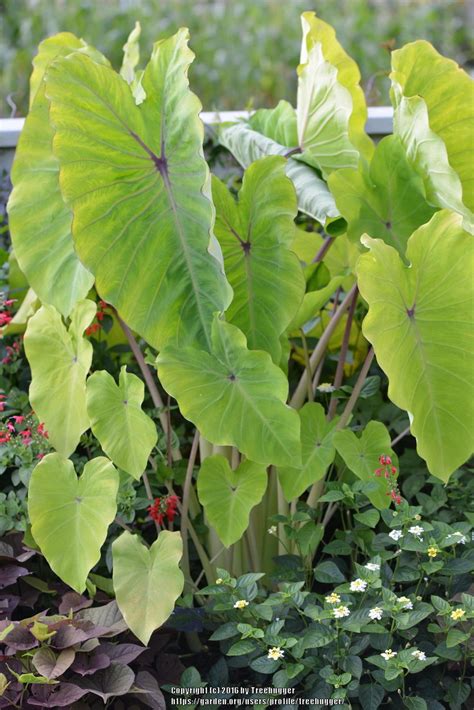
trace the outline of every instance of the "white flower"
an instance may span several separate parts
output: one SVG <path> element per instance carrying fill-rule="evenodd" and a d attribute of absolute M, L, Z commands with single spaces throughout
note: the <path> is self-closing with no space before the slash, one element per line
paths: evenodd
<path fill-rule="evenodd" d="M 329 383 L 321 383 L 317 388 L 318 391 L 325 393 L 330 393 L 334 391 L 335 389 L 333 385 Z"/>
<path fill-rule="evenodd" d="M 379 620 L 382 618 L 383 614 L 383 610 L 379 607 L 375 607 L 371 609 L 370 608 L 369 615 L 370 619 L 375 620 Z"/>
<path fill-rule="evenodd" d="M 325 597 L 325 601 L 328 603 L 333 604 L 338 603 L 342 600 L 339 594 L 333 592 L 329 595 Z"/>
<path fill-rule="evenodd" d="M 418 660 L 422 661 L 426 660 L 426 655 L 424 652 L 417 649 L 416 649 L 410 654 Z"/>
<path fill-rule="evenodd" d="M 408 532 L 417 537 L 421 539 L 420 537 L 421 535 L 424 531 L 423 527 L 417 525 L 409 528 Z"/>
<path fill-rule="evenodd" d="M 466 538 L 461 532 L 457 531 L 452 535 L 458 538 L 455 544 L 466 544 Z"/>
<path fill-rule="evenodd" d="M 279 660 L 283 658 L 284 656 L 284 651 L 279 647 L 273 647 L 268 650 L 267 658 L 273 660 Z"/>
<path fill-rule="evenodd" d="M 215 585 L 220 585 L 224 583 L 224 580 L 221 578 L 217 578 L 215 583 L 217 584 Z"/>
<path fill-rule="evenodd" d="M 367 582 L 359 578 L 350 583 L 350 591 L 357 592 L 363 592 L 366 590 L 367 586 Z"/>
<path fill-rule="evenodd" d="M 391 650 L 393 649 L 386 649 L 386 651 L 381 653 L 380 655 L 387 661 L 391 660 L 393 658 L 397 655 L 397 652 L 393 651 Z"/>
<path fill-rule="evenodd" d="M 243 609 L 249 605 L 249 602 L 245 600 L 239 600 L 234 603 L 234 608 L 239 609 L 239 610 Z"/>
<path fill-rule="evenodd" d="M 413 609 L 413 604 L 411 600 L 406 596 L 402 596 L 398 598 L 398 603 L 402 604 L 402 608 L 410 610 Z"/>
<path fill-rule="evenodd" d="M 343 605 L 337 607 L 332 610 L 335 618 L 341 618 L 346 617 L 350 615 L 350 611 L 348 607 Z"/>
<path fill-rule="evenodd" d="M 404 536 L 401 530 L 394 529 L 389 533 L 389 537 L 390 537 L 395 541 L 397 541 Z"/>
<path fill-rule="evenodd" d="M 274 525 L 270 527 L 267 532 L 271 535 L 276 535 L 277 533 L 277 527 L 278 526 Z"/>
<path fill-rule="evenodd" d="M 367 563 L 364 567 L 370 571 L 376 571 L 380 570 L 380 565 L 375 563 Z"/>

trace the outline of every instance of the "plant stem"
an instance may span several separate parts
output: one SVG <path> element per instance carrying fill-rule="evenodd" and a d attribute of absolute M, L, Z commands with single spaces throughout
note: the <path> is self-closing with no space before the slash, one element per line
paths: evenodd
<path fill-rule="evenodd" d="M 312 263 L 316 263 L 321 262 L 329 249 L 335 240 L 335 237 L 326 237 L 323 242 L 323 243 L 315 256 L 312 261 Z"/>
<path fill-rule="evenodd" d="M 344 372 L 344 367 L 346 360 L 348 350 L 351 331 L 355 310 L 359 293 L 356 287 L 350 305 L 339 356 L 337 367 L 333 384 L 335 389 L 338 389 L 342 384 Z M 333 394 L 331 398 L 327 416 L 328 421 L 332 420 L 336 413 L 338 398 Z"/>
<path fill-rule="evenodd" d="M 339 305 L 331 318 L 316 347 L 311 355 L 309 363 L 310 367 L 304 371 L 290 401 L 290 406 L 299 409 L 304 402 L 307 390 L 307 380 L 309 374 L 313 375 L 323 357 L 328 344 L 338 324 L 348 307 L 358 286 L 354 285 L 346 295 L 341 304 Z"/>
<path fill-rule="evenodd" d="M 123 529 L 131 533 L 133 533 L 133 530 L 126 524 L 117 516 L 114 521 L 117 525 L 118 525 Z"/>
<path fill-rule="evenodd" d="M 341 417 L 336 426 L 337 429 L 342 429 L 348 422 L 359 397 L 359 396 L 364 384 L 374 357 L 374 351 L 372 347 L 368 351 L 366 358 L 359 374 L 359 376 Z"/>
<path fill-rule="evenodd" d="M 312 374 L 310 364 L 310 359 L 308 347 L 306 337 L 304 333 L 303 329 L 300 329 L 303 347 L 305 363 L 305 367 L 307 371 L 307 393 L 308 401 L 310 402 L 314 401 L 313 391 L 312 384 Z"/>
<path fill-rule="evenodd" d="M 128 341 L 130 347 L 142 374 L 155 407 L 160 410 L 159 417 L 163 430 L 168 438 L 172 438 L 172 431 L 162 398 L 159 391 L 151 371 L 146 362 L 142 352 L 132 332 L 116 311 L 115 312 L 116 317 Z M 174 462 L 181 459 L 181 454 L 178 448 L 171 449 L 171 456 Z"/>
<path fill-rule="evenodd" d="M 200 434 L 196 428 L 188 461 L 182 497 L 181 518 L 181 534 L 183 546 L 183 565 L 185 572 L 189 579 L 191 578 L 190 571 L 188 537 L 189 525 L 189 505 L 190 491 L 192 484 L 193 471 L 198 449 Z"/>
<path fill-rule="evenodd" d="M 410 434 L 410 426 L 408 426 L 408 427 L 392 440 L 390 445 L 391 447 L 392 448 L 407 435 Z"/>

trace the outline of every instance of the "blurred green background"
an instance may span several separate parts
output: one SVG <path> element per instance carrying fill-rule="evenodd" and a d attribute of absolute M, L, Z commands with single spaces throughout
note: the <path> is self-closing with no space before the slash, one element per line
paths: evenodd
<path fill-rule="evenodd" d="M 295 69 L 298 62 L 300 35 L 299 14 L 305 10 L 315 10 L 318 15 L 335 26 L 339 38 L 346 50 L 359 62 L 368 99 L 371 104 L 383 104 L 388 102 L 389 49 L 418 38 L 424 38 L 432 42 L 439 51 L 453 58 L 468 69 L 473 65 L 469 52 L 472 40 L 473 4 L 468 0 L 322 0 L 0 0 L 0 116 L 24 115 L 27 109 L 28 83 L 32 59 L 40 40 L 61 30 L 68 30 L 86 39 L 106 54 L 116 67 L 120 66 L 122 46 L 136 19 L 142 23 L 142 57 L 144 62 L 154 41 L 173 32 L 182 25 L 191 29 L 191 45 L 197 56 L 191 72 L 191 83 L 206 110 L 272 106 L 281 98 L 295 101 Z"/>

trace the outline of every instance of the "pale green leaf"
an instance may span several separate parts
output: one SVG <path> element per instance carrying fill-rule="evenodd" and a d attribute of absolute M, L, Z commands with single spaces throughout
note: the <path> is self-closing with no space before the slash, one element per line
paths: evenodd
<path fill-rule="evenodd" d="M 104 457 L 97 457 L 87 462 L 81 476 L 77 478 L 72 462 L 56 453 L 46 455 L 35 468 L 30 479 L 28 495 L 28 510 L 32 528 L 32 534 L 53 571 L 67 584 L 79 593 L 83 592 L 89 572 L 99 560 L 101 547 L 105 541 L 108 528 L 116 515 L 116 499 L 119 481 L 118 473 L 110 461 Z"/>
<path fill-rule="evenodd" d="M 398 468 L 398 460 L 391 448 L 389 432 L 381 422 L 370 421 L 364 429 L 360 437 L 348 429 L 336 432 L 333 439 L 333 443 L 348 469 L 363 481 L 377 483 L 379 489 L 367 493 L 367 497 L 376 508 L 381 509 L 388 508 L 391 502 L 389 486 L 385 477 L 375 477 L 375 470 L 380 467 L 379 456 L 384 455 L 390 455 L 394 466 Z"/>
<path fill-rule="evenodd" d="M 213 196 L 216 209 L 216 222 L 215 231 L 223 252 L 226 274 L 234 292 L 234 298 L 226 313 L 229 322 L 241 329 L 246 336 L 249 348 L 265 350 L 271 355 L 274 362 L 278 363 L 281 355 L 280 336 L 287 328 L 303 298 L 305 283 L 301 266 L 291 247 L 297 211 L 295 191 L 291 182 L 285 175 L 285 160 L 275 155 L 256 161 L 246 170 L 237 203 L 224 184 L 217 179 L 213 178 Z"/>
<path fill-rule="evenodd" d="M 214 444 L 235 446 L 251 460 L 258 463 L 286 465 L 300 461 L 299 420 L 296 411 L 287 406 L 288 382 L 282 371 L 273 363 L 268 353 L 247 350 L 245 336 L 234 326 L 216 319 L 212 331 L 213 346 L 211 354 L 189 347 L 180 349 L 168 347 L 158 355 L 157 364 L 160 379 L 167 392 L 177 400 L 183 416 L 195 424 L 203 436 Z"/>
<path fill-rule="evenodd" d="M 59 185 L 59 164 L 52 151 L 52 144 L 54 132 L 49 122 L 49 105 L 45 95 L 44 74 L 49 64 L 56 58 L 76 52 L 89 55 L 92 61 L 106 63 L 104 57 L 70 33 L 61 33 L 42 42 L 34 62 L 34 69 L 31 79 L 30 110 L 21 133 L 11 174 L 14 187 L 8 203 L 9 221 L 12 240 L 19 263 L 29 282 L 42 301 L 55 306 L 63 315 L 68 316 L 77 301 L 86 297 L 94 281 L 93 275 L 81 264 L 74 250 L 71 232 L 72 213 L 64 204 Z"/>
<path fill-rule="evenodd" d="M 129 86 L 119 75 L 79 54 L 55 61 L 47 73 L 47 95 L 51 102 L 51 120 L 55 127 L 54 151 L 61 165 L 61 190 L 74 215 L 73 234 L 76 249 L 82 261 L 96 276 L 96 286 L 102 298 L 116 307 L 125 322 L 155 347 L 160 348 L 166 343 L 198 343 L 209 346 L 213 312 L 225 310 L 232 296 L 221 265 L 209 251 L 213 220 L 213 208 L 209 196 L 209 171 L 202 152 L 203 127 L 199 117 L 200 105 L 196 96 L 189 91 L 187 73 L 194 54 L 187 48 L 188 32 L 181 29 L 177 34 L 156 44 L 142 81 L 147 98 L 140 106 L 136 105 Z"/>
<path fill-rule="evenodd" d="M 398 92 L 407 97 L 422 97 L 428 110 L 429 128 L 442 139 L 446 147 L 450 166 L 457 172 L 462 184 L 463 202 L 470 210 L 474 210 L 474 173 L 472 169 L 472 150 L 474 130 L 474 82 L 455 62 L 440 55 L 430 43 L 423 40 L 419 40 L 408 44 L 392 53 L 392 85 L 399 84 Z M 445 164 L 440 167 L 445 170 Z M 429 170 L 433 170 L 432 163 Z"/>
<path fill-rule="evenodd" d="M 339 220 L 339 213 L 333 197 L 326 184 L 319 176 L 316 170 L 305 164 L 289 157 L 286 164 L 286 174 L 293 182 L 297 195 L 299 210 L 326 226 L 335 220 Z M 219 142 L 230 151 L 241 165 L 246 168 L 253 162 L 268 155 L 286 155 L 290 148 L 284 146 L 254 130 L 244 123 L 240 123 L 232 125 L 224 125 L 219 132 Z"/>
<path fill-rule="evenodd" d="M 295 110 L 288 101 L 281 100 L 274 109 L 260 109 L 251 115 L 249 119 L 248 124 L 251 129 L 260 133 L 287 148 L 287 150 L 298 145 L 296 117 Z"/>
<path fill-rule="evenodd" d="M 472 213 L 462 202 L 462 185 L 459 177 L 455 170 L 450 165 L 446 147 L 442 139 L 430 129 L 428 111 L 425 101 L 419 95 L 407 98 L 400 94 L 398 84 L 394 83 L 392 95 L 395 104 L 394 115 L 394 132 L 400 139 L 406 152 L 407 159 L 420 176 L 424 184 L 427 202 L 435 207 L 452 209 L 465 217 L 464 226 L 469 232 L 474 233 L 474 217 Z"/>
<path fill-rule="evenodd" d="M 364 335 L 374 347 L 378 363 L 389 377 L 389 397 L 396 405 L 409 413 L 412 434 L 417 440 L 417 452 L 426 460 L 431 473 L 444 480 L 460 465 L 468 459 L 473 449 L 474 383 L 472 376 L 473 348 L 473 239 L 462 227 L 461 215 L 444 210 L 436 213 L 428 224 L 421 227 L 409 239 L 406 257 L 410 264 L 408 268 L 402 263 L 396 251 L 379 240 L 364 238 L 364 243 L 371 251 L 360 258 L 357 269 L 360 292 L 370 306 L 363 324 Z"/>
<path fill-rule="evenodd" d="M 298 466 L 278 467 L 278 477 L 286 499 L 290 501 L 298 497 L 311 485 L 324 477 L 335 456 L 335 449 L 333 443 L 334 430 L 337 420 L 327 421 L 323 407 L 319 404 L 310 402 L 305 404 L 299 412 L 301 423 L 301 435 L 302 465 Z"/>
<path fill-rule="evenodd" d="M 200 502 L 209 522 L 216 531 L 223 544 L 228 547 L 239 540 L 243 535 L 248 526 L 250 511 L 261 501 L 267 486 L 267 474 L 264 466 L 247 460 L 242 462 L 236 470 L 232 470 L 226 458 L 220 455 L 215 455 L 205 459 L 202 464 L 197 479 L 197 490 Z"/>
<path fill-rule="evenodd" d="M 338 69 L 326 59 L 321 40 L 317 37 L 314 41 L 307 31 L 307 20 L 303 15 L 303 28 L 304 32 L 300 64 L 297 69 L 298 79 L 297 104 L 296 112 L 297 116 L 298 144 L 303 152 L 303 160 L 321 171 L 324 179 L 335 169 L 350 167 L 356 168 L 359 160 L 359 152 L 349 138 L 349 122 L 352 112 L 352 99 L 350 91 L 338 81 Z"/>
<path fill-rule="evenodd" d="M 82 435 L 89 427 L 89 420 L 86 409 L 86 379 L 92 360 L 92 344 L 83 337 L 83 332 L 93 319 L 96 311 L 96 304 L 88 299 L 78 303 L 72 313 L 69 328 L 65 326 L 60 315 L 53 306 L 44 305 L 30 318 L 24 338 L 25 351 L 31 369 L 32 379 L 29 391 L 30 401 L 40 421 L 44 422 L 52 445 L 62 454 L 67 457 L 74 451 Z"/>
<path fill-rule="evenodd" d="M 344 280 L 344 276 L 337 276 L 330 279 L 327 285 L 320 289 L 314 291 L 310 291 L 304 295 L 301 305 L 295 317 L 292 321 L 288 329 L 290 331 L 299 328 L 309 321 L 326 304 L 329 299 L 341 285 Z"/>
<path fill-rule="evenodd" d="M 349 120 L 349 137 L 352 143 L 366 158 L 370 158 L 374 148 L 373 143 L 365 131 L 368 113 L 364 93 L 360 85 L 361 77 L 357 63 L 348 55 L 338 41 L 333 27 L 317 17 L 314 12 L 304 12 L 302 18 L 303 37 L 301 55 L 301 64 L 307 62 L 308 50 L 317 43 L 321 43 L 323 55 L 326 61 L 336 68 L 338 82 L 349 91 L 352 101 L 352 110 Z"/>
<path fill-rule="evenodd" d="M 141 408 L 144 397 L 144 385 L 140 378 L 126 371 L 125 365 L 120 370 L 118 387 L 112 375 L 105 371 L 96 371 L 87 380 L 87 412 L 90 419 L 91 428 L 106 455 L 110 457 L 116 466 L 138 479 L 146 468 L 148 459 L 157 440 L 156 427 L 152 420 Z"/>
<path fill-rule="evenodd" d="M 359 244 L 360 237 L 365 233 L 375 238 L 379 238 L 397 249 L 400 254 L 404 256 L 408 239 L 415 229 L 430 220 L 435 210 L 426 202 L 423 182 L 421 178 L 408 163 L 404 148 L 398 136 L 386 136 L 376 147 L 368 172 L 362 163 L 358 170 L 350 169 L 338 170 L 330 175 L 328 181 L 329 186 L 343 215 L 348 223 L 347 237 Z"/>
<path fill-rule="evenodd" d="M 150 548 L 146 548 L 138 536 L 125 531 L 112 545 L 113 565 L 113 580 L 117 603 L 128 626 L 146 646 L 154 630 L 162 626 L 172 613 L 175 602 L 183 590 L 184 577 L 179 567 L 179 563 L 182 556 L 183 547 L 180 533 L 163 530 Z"/>

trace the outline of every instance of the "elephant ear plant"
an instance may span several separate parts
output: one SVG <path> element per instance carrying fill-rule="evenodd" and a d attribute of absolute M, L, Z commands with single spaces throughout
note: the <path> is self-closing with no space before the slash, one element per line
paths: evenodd
<path fill-rule="evenodd" d="M 96 50 L 67 32 L 43 41 L 34 63 L 29 112 L 15 158 L 9 213 L 14 252 L 31 288 L 25 347 L 32 374 L 30 401 L 55 450 L 36 464 L 29 487 L 31 534 L 54 571 L 77 592 L 83 592 L 117 513 L 116 499 L 120 476 L 144 482 L 158 535 L 150 546 L 138 529 L 126 529 L 112 544 L 114 593 L 126 623 L 144 644 L 171 613 L 181 592 L 197 590 L 202 575 L 213 585 L 217 566 L 235 575 L 271 571 L 273 556 L 298 548 L 310 562 L 337 504 L 323 496 L 328 474 L 363 492 L 377 509 L 403 504 L 396 483 L 398 465 L 386 424 L 357 417 L 360 400 L 377 390 L 381 375 L 388 378 L 388 397 L 400 410 L 399 437 L 411 433 L 430 472 L 444 482 L 470 456 L 473 446 L 472 316 L 473 192 L 469 162 L 474 116 L 473 84 L 458 67 L 421 40 L 392 53 L 393 134 L 374 144 L 365 132 L 367 111 L 357 66 L 338 43 L 334 30 L 311 13 L 304 13 L 296 108 L 285 102 L 250 115 L 247 121 L 217 126 L 218 138 L 246 170 L 238 192 L 210 174 L 204 155 L 200 100 L 189 90 L 187 74 L 192 58 L 186 29 L 156 43 L 145 69 L 139 71 L 138 26 L 130 36 L 120 73 Z M 124 333 L 144 381 L 122 367 L 118 383 L 106 370 L 91 371 L 95 346 L 93 319 L 102 318 L 106 307 Z M 90 428 L 103 453 L 76 468 L 71 458 Z M 388 477 L 373 475 L 380 457 L 391 457 L 394 472 Z M 157 479 L 152 453 L 164 451 L 168 462 Z M 151 416 L 142 409 L 145 383 L 154 406 Z M 203 572 L 194 580 L 190 562 L 198 554 Z M 332 383 L 320 383 L 321 373 L 333 364 Z M 278 536 L 265 535 L 269 520 L 275 520 Z M 287 535 L 288 515 L 296 523 L 297 534 Z M 172 529 L 178 514 L 181 530 Z"/>

